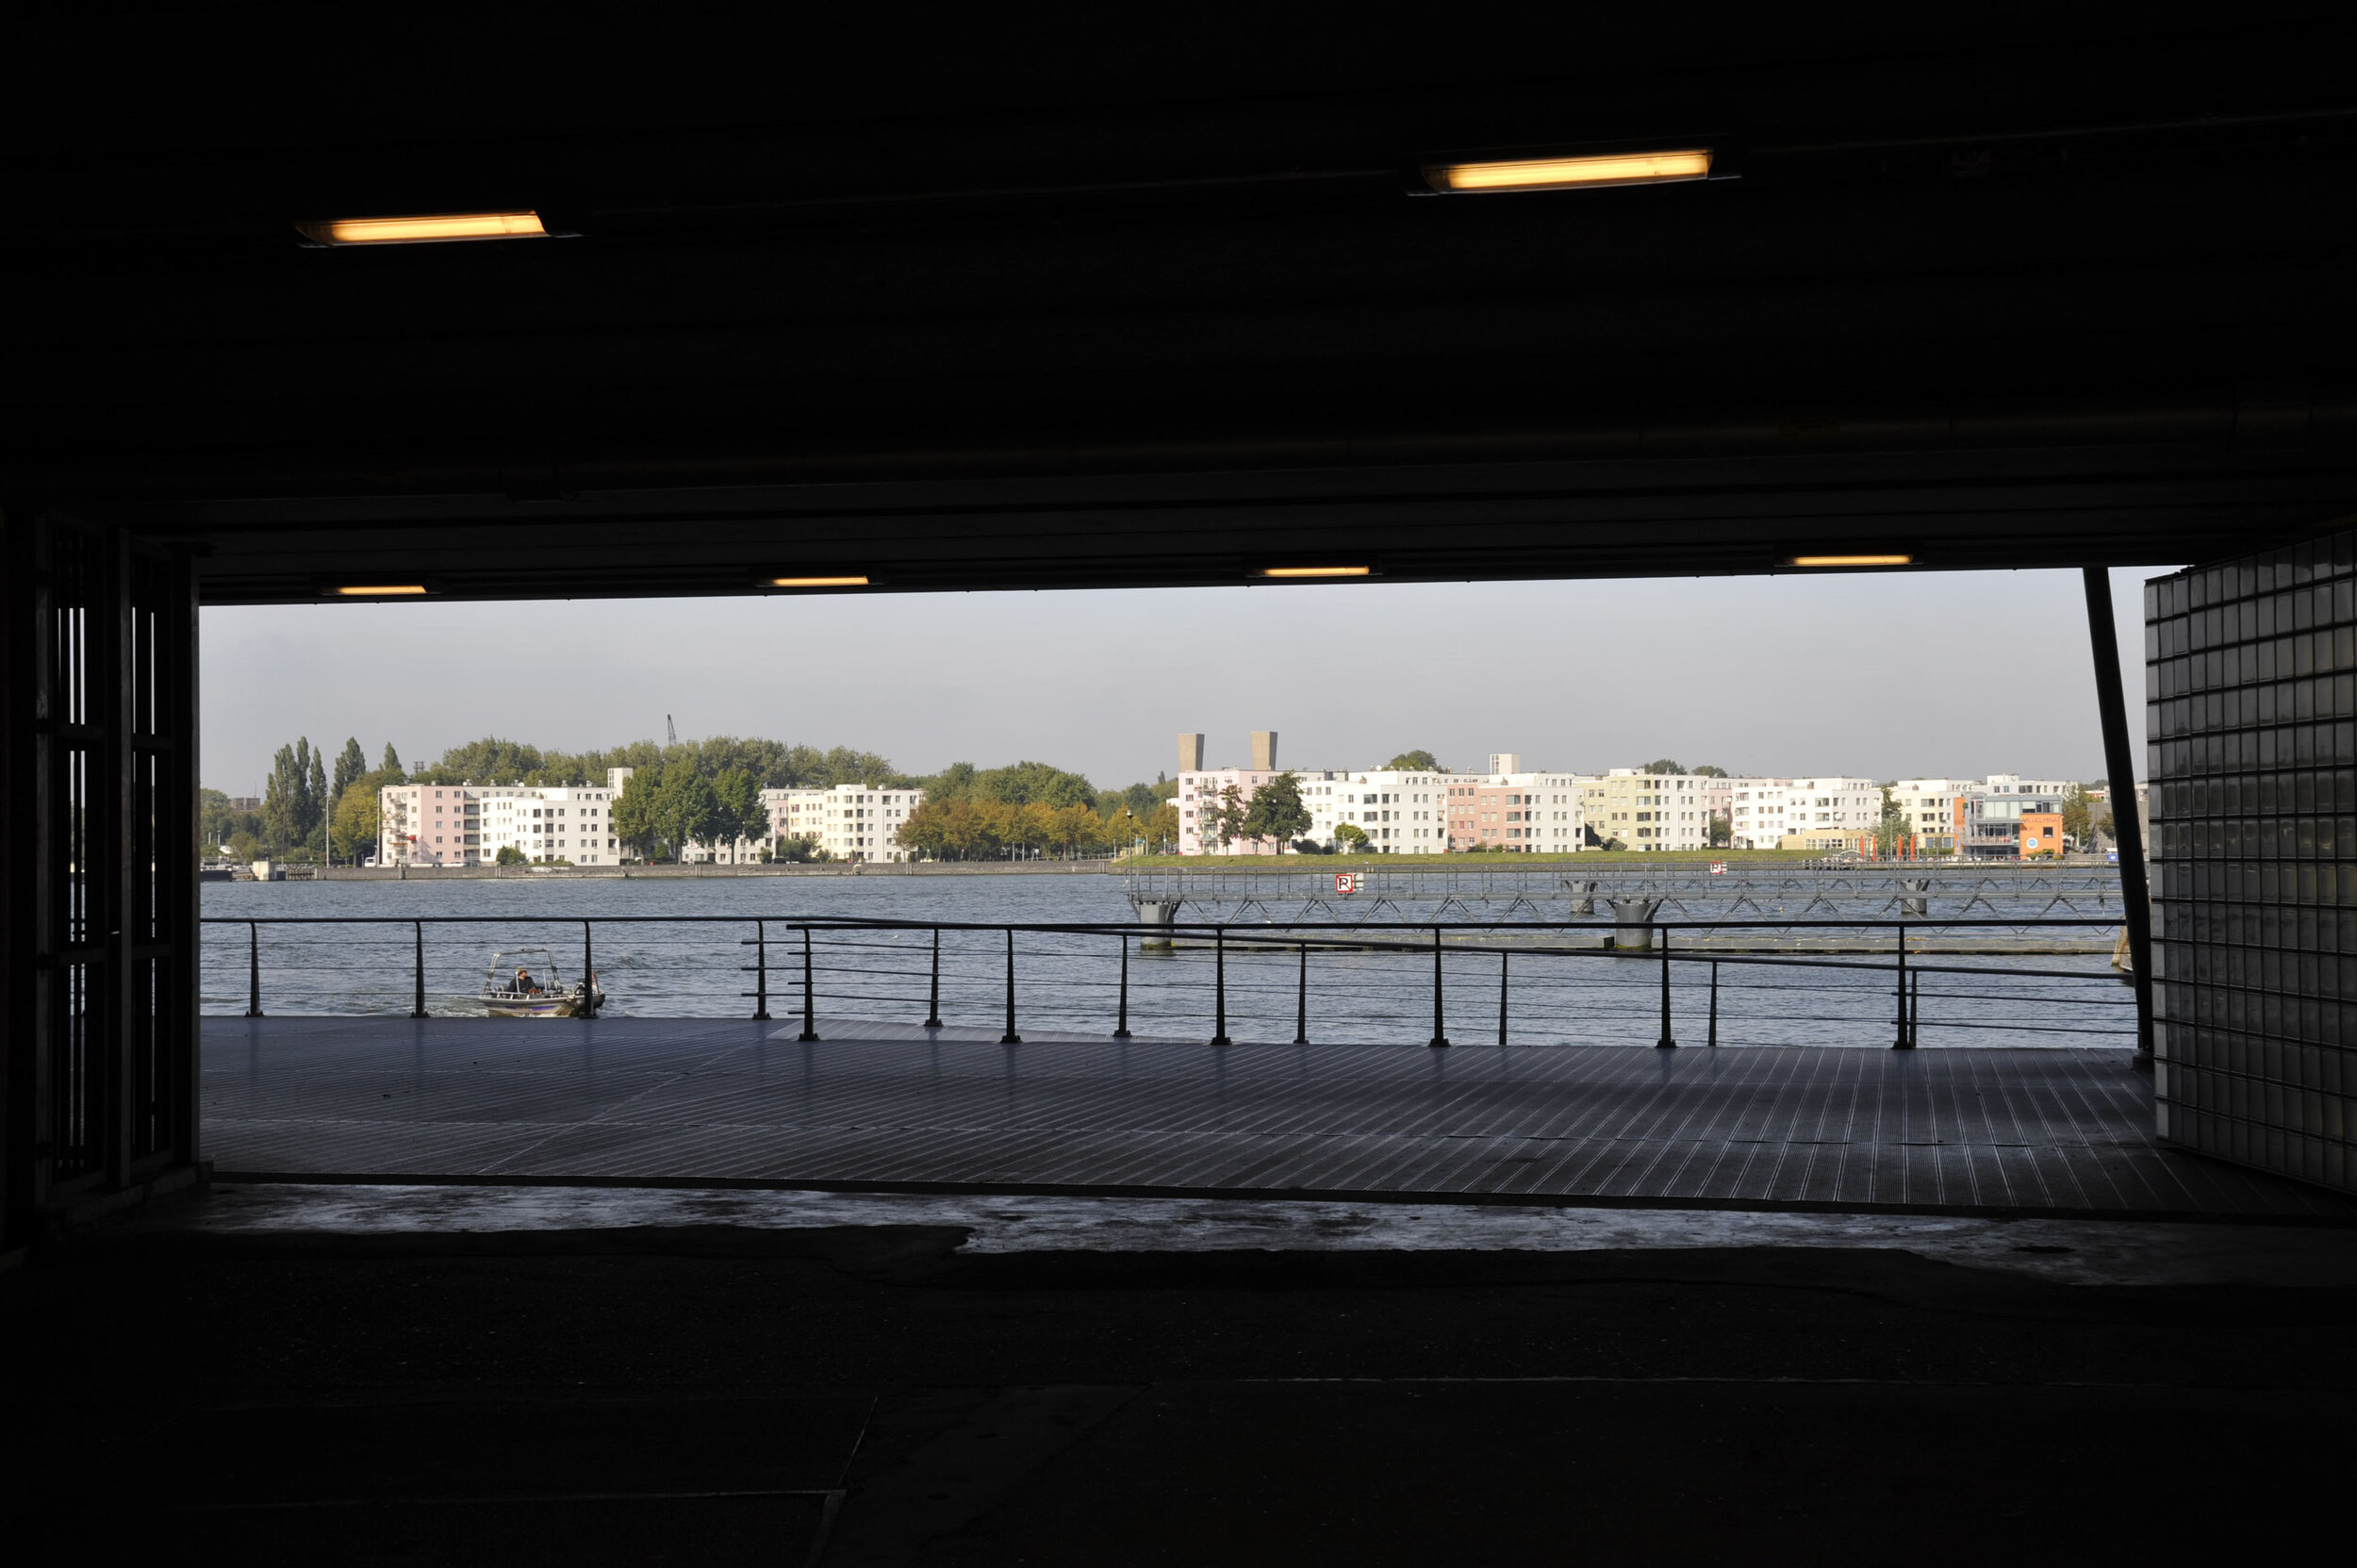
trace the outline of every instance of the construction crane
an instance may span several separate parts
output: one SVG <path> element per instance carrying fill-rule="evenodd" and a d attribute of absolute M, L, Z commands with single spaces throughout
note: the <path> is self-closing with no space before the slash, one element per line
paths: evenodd
<path fill-rule="evenodd" d="M 676 746 L 678 739 L 675 725 L 673 724 L 671 715 L 666 714 L 668 742 Z"/>

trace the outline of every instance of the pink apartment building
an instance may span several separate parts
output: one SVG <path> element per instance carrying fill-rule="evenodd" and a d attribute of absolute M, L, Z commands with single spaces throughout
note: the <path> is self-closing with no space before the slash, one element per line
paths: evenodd
<path fill-rule="evenodd" d="M 1178 794 L 1175 801 L 1179 818 L 1178 852 L 1183 856 L 1211 853 L 1241 854 L 1277 854 L 1282 847 L 1274 839 L 1234 840 L 1217 845 L 1206 836 L 1207 814 L 1217 808 L 1227 788 L 1234 787 L 1239 801 L 1248 802 L 1261 786 L 1277 776 L 1277 769 L 1222 768 L 1182 770 L 1178 776 Z"/>
<path fill-rule="evenodd" d="M 471 865 L 480 864 L 481 822 L 474 792 L 462 786 L 412 784 L 386 786 L 381 790 L 378 865 Z"/>
<path fill-rule="evenodd" d="M 1536 788 L 1519 782 L 1503 784 L 1468 778 L 1448 787 L 1448 848 L 1454 851 L 1480 848 L 1529 853 L 1550 849 L 1559 853 L 1576 848 L 1575 840 L 1556 844 L 1541 842 L 1541 813 L 1534 808 L 1541 799 Z"/>

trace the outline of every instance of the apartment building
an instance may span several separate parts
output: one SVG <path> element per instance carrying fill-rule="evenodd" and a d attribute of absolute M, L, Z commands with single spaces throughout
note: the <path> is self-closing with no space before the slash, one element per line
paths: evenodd
<path fill-rule="evenodd" d="M 1178 775 L 1178 789 L 1174 801 L 1179 818 L 1178 852 L 1182 855 L 1217 854 L 1277 854 L 1281 847 L 1271 839 L 1248 840 L 1218 838 L 1211 815 L 1221 807 L 1228 790 L 1234 789 L 1237 801 L 1248 802 L 1261 786 L 1277 775 L 1277 769 L 1231 767 L 1184 769 Z M 1323 779 L 1331 775 L 1314 774 L 1306 776 Z M 1309 793 L 1305 784 L 1305 804 Z"/>
<path fill-rule="evenodd" d="M 619 865 L 623 853 L 613 823 L 613 804 L 620 793 L 619 785 L 610 781 L 604 785 L 567 786 L 486 786 L 471 788 L 480 819 L 480 850 L 483 862 L 495 862 L 501 850 L 513 847 L 532 862 L 567 861 L 578 866 Z"/>
<path fill-rule="evenodd" d="M 470 788 L 460 785 L 405 784 L 381 786 L 377 865 L 420 867 L 477 865 L 486 858 L 482 852 L 479 810 Z"/>
<path fill-rule="evenodd" d="M 404 784 L 381 788 L 378 864 L 389 866 L 465 866 L 495 863 L 502 849 L 513 848 L 534 862 L 566 861 L 575 865 L 616 865 L 622 855 L 613 826 L 613 804 L 630 769 L 610 769 L 605 785 L 552 786 Z"/>
<path fill-rule="evenodd" d="M 1342 824 L 1352 823 L 1367 835 L 1367 850 L 1379 853 L 1438 853 L 1447 848 L 1447 790 L 1455 782 L 1446 774 L 1377 769 L 1359 772 L 1336 771 L 1302 775 L 1302 798 L 1313 822 L 1307 836 L 1330 847 Z"/>
<path fill-rule="evenodd" d="M 1947 853 L 1954 851 L 1956 841 L 1956 802 L 1983 787 L 1979 781 L 1935 778 L 1900 779 L 1891 785 L 1893 802 L 1904 818 L 1917 853 Z"/>
<path fill-rule="evenodd" d="M 1729 818 L 1729 846 L 1739 849 L 1776 849 L 1793 829 L 1791 792 L 1794 781 L 1789 779 L 1743 777 L 1719 782 L 1727 785 L 1723 814 Z"/>
<path fill-rule="evenodd" d="M 1447 811 L 1446 845 L 1453 850 L 1492 850 L 1511 852 L 1575 853 L 1582 846 L 1583 779 L 1574 773 L 1515 769 L 1475 778 L 1444 779 L 1442 798 Z M 1520 756 L 1501 752 L 1491 759 L 1520 764 Z"/>
<path fill-rule="evenodd" d="M 1618 840 L 1624 848 L 1640 852 L 1707 849 L 1711 803 L 1723 796 L 1731 801 L 1732 790 L 1722 792 L 1716 787 L 1728 782 L 1690 775 L 1650 774 L 1634 768 L 1613 768 L 1600 778 L 1591 776 L 1578 781 L 1585 825 L 1592 827 L 1600 843 Z"/>
<path fill-rule="evenodd" d="M 768 818 L 771 842 L 793 837 L 809 839 L 832 859 L 896 863 L 909 859 L 912 852 L 898 842 L 898 832 L 923 802 L 925 791 L 914 788 L 880 788 L 859 784 L 843 784 L 826 788 L 764 789 L 761 798 Z"/>

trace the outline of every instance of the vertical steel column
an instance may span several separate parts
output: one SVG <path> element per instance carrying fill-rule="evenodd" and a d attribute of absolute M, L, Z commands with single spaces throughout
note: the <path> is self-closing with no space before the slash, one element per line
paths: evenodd
<path fill-rule="evenodd" d="M 589 1016 L 595 1017 L 598 989 L 595 980 L 594 960 L 591 922 L 585 918 L 583 922 L 584 930 L 583 987 L 584 1004 Z"/>
<path fill-rule="evenodd" d="M 1297 1009 L 1295 1045 L 1306 1045 L 1310 1043 L 1307 1033 L 1307 943 L 1302 943 L 1298 949 Z"/>
<path fill-rule="evenodd" d="M 2151 899 L 2143 836 L 2134 794 L 2134 750 L 2128 718 L 2108 573 L 2104 568 L 2087 567 L 2083 571 L 2096 685 L 2104 746 L 2111 808 L 2118 848 L 2123 913 L 2131 950 L 2132 977 L 2137 1015 L 2137 1044 L 2133 1065 L 2149 1070 L 2153 1059 L 2154 1037 L 2151 978 Z"/>
<path fill-rule="evenodd" d="M 940 966 L 940 929 L 936 927 L 931 930 L 931 968 L 928 1015 L 922 1027 L 935 1029 L 943 1027 L 939 1010 Z"/>
<path fill-rule="evenodd" d="M 1132 1037 L 1126 1019 L 1129 993 L 1129 970 L 1128 966 L 1129 939 L 1126 934 L 1121 937 L 1117 1023 L 1112 1038 L 1125 1040 Z"/>
<path fill-rule="evenodd" d="M 1904 922 L 1900 922 L 1897 927 L 1898 952 L 1896 1014 L 1894 1048 L 1910 1049 L 1914 1044 L 1908 1024 L 1908 1000 L 1909 980 Z"/>
<path fill-rule="evenodd" d="M 1227 1032 L 1224 966 L 1224 927 L 1216 927 L 1215 932 L 1215 1021 L 1214 1034 L 1210 1044 L 1216 1047 L 1225 1047 L 1232 1044 Z"/>
<path fill-rule="evenodd" d="M 258 922 L 249 920 L 249 1006 L 244 1015 L 249 1017 L 263 1017 L 260 1000 L 258 960 Z"/>
<path fill-rule="evenodd" d="M 770 1016 L 766 1006 L 766 932 L 765 921 L 756 919 L 756 1006 L 752 1017 L 756 1020 L 767 1020 Z"/>
<path fill-rule="evenodd" d="M 815 1027 L 814 970 L 812 955 L 810 928 L 803 926 L 802 930 L 802 1028 L 798 1040 L 801 1043 L 816 1042 L 819 1038 Z"/>
<path fill-rule="evenodd" d="M 1708 1024 L 1706 1047 L 1714 1048 L 1718 1046 L 1718 1022 L 1719 962 L 1712 959 L 1710 969 Z"/>
<path fill-rule="evenodd" d="M 1429 1043 L 1430 1048 L 1448 1048 L 1451 1044 L 1444 1032 L 1443 1020 L 1443 983 L 1441 930 L 1436 924 L 1432 929 L 1434 968 L 1433 998 L 1433 1033 Z"/>
<path fill-rule="evenodd" d="M 1914 975 L 1911 988 L 1908 1035 L 1911 1043 L 1920 1042 L 1920 971 Z"/>
<path fill-rule="evenodd" d="M 1502 1048 L 1508 1045 L 1508 980 L 1510 954 L 1501 949 L 1500 998 L 1498 1030 L 1498 1044 Z"/>
<path fill-rule="evenodd" d="M 1012 926 L 1006 930 L 1006 996 L 1005 999 L 1006 1026 L 1000 1044 L 1014 1045 L 1023 1043 L 1016 1028 L 1014 933 Z"/>
<path fill-rule="evenodd" d="M 1672 1008 L 1670 965 L 1670 933 L 1666 927 L 1659 930 L 1660 939 L 1660 1006 L 1661 1012 L 1660 1035 L 1656 1044 L 1656 1048 L 1674 1048 L 1677 1045 L 1672 1031 Z"/>
<path fill-rule="evenodd" d="M 415 940 L 414 992 L 412 1017 L 419 1020 L 426 1017 L 425 994 L 422 946 L 422 920 L 412 922 Z"/>

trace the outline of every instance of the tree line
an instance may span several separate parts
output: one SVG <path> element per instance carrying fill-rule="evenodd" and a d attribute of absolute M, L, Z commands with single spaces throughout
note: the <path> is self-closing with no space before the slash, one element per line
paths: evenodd
<path fill-rule="evenodd" d="M 1083 842 L 1069 830 L 1040 830 L 1037 815 L 1014 819 L 995 808 L 1038 808 L 1050 816 L 1079 807 L 1100 824 L 1088 843 L 1102 848 L 1123 813 L 1141 830 L 1176 793 L 1176 784 L 1163 779 L 1099 791 L 1085 776 L 1031 759 L 988 768 L 959 761 L 932 775 L 910 775 L 876 752 L 725 735 L 665 744 L 646 740 L 571 753 L 491 735 L 446 750 L 437 759 L 405 767 L 389 742 L 372 769 L 355 736 L 332 760 L 305 736 L 278 749 L 256 810 L 235 810 L 223 790 L 200 790 L 200 834 L 207 854 L 226 849 L 233 857 L 354 863 L 376 853 L 380 834 L 379 791 L 387 785 L 411 783 L 475 785 L 602 786 L 611 767 L 635 769 L 615 803 L 616 834 L 647 859 L 673 858 L 685 844 L 764 844 L 768 853 L 804 860 L 821 852 L 814 839 L 773 842 L 761 791 L 769 788 L 829 788 L 840 785 L 926 790 L 928 805 L 963 804 L 983 813 L 997 836 L 961 830 L 962 853 L 997 852 L 1007 847 L 1047 849 Z M 1175 808 L 1165 837 L 1176 840 Z"/>

